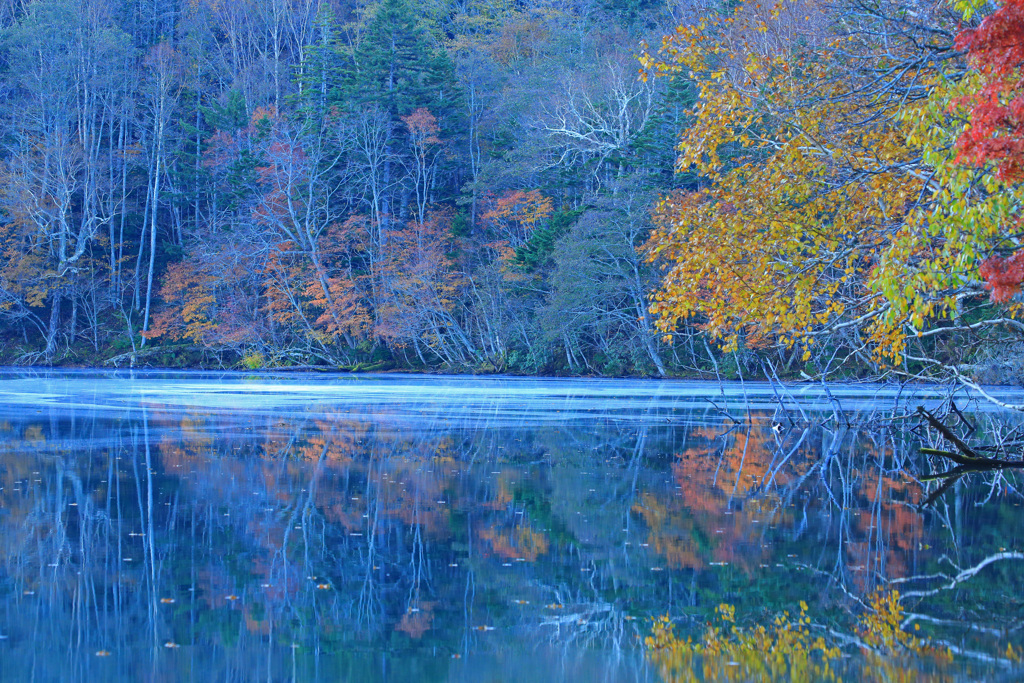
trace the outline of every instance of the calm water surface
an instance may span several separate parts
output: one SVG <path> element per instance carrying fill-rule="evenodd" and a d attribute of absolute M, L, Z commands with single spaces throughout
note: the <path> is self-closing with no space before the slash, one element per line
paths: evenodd
<path fill-rule="evenodd" d="M 998 656 L 1009 643 L 1020 649 L 1024 563 L 1010 557 L 992 561 L 955 590 L 941 590 L 948 577 L 997 555 L 1024 550 L 1019 488 L 1011 475 L 965 479 L 927 508 L 917 506 L 935 486 L 919 479 L 936 464 L 922 461 L 914 420 L 890 421 L 918 404 L 939 407 L 939 397 L 871 385 L 824 388 L 605 380 L 468 379 L 397 376 L 262 376 L 191 373 L 7 373 L 0 375 L 0 671 L 2 680 L 301 681 L 659 681 L 639 646 L 653 615 L 673 614 L 681 632 L 699 633 L 720 603 L 734 604 L 738 618 L 766 619 L 805 600 L 817 626 L 852 635 L 860 601 L 882 583 L 904 579 L 900 590 L 923 593 L 910 604 L 926 634 L 965 651 L 955 675 L 1015 678 L 1021 672 Z M 989 436 L 1013 429 L 1016 418 L 975 405 L 969 418 Z"/>

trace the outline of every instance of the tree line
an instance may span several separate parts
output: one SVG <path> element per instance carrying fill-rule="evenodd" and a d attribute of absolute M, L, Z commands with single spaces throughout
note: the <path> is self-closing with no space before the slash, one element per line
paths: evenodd
<path fill-rule="evenodd" d="M 42 0 L 10 4 L 3 14 L 2 262 L 0 277 L 3 357 L 9 362 L 94 363 L 113 358 L 129 362 L 264 366 L 403 367 L 621 373 L 665 372 L 665 351 L 646 308 L 655 272 L 635 250 L 646 236 L 654 192 L 674 182 L 670 139 L 685 116 L 686 87 L 638 81 L 636 55 L 642 35 L 659 35 L 679 19 L 680 9 L 642 3 L 338 2 L 319 0 L 159 3 L 106 0 Z"/>
<path fill-rule="evenodd" d="M 431 0 L 257 0 L 172 3 L 108 0 L 9 1 L 0 11 L 3 102 L 0 112 L 0 355 L 7 362 L 160 364 L 261 367 L 303 366 L 658 375 L 773 370 L 782 375 L 862 374 L 985 379 L 1012 377 L 1021 325 L 1015 319 L 1017 176 L 1013 170 L 1015 55 L 995 57 L 992 28 L 1012 24 L 1015 6 L 798 0 L 766 5 L 700 0 L 544 0 L 538 3 Z M 1007 114 L 983 110 L 1002 96 Z"/>

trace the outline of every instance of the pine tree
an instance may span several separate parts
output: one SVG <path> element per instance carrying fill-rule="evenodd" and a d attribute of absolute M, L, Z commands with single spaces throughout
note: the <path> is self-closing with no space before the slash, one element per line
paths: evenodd
<path fill-rule="evenodd" d="M 372 16 L 362 39 L 354 51 L 352 67 L 345 84 L 347 99 L 353 105 L 375 104 L 388 112 L 395 121 L 419 108 L 426 108 L 438 118 L 443 120 L 448 112 L 456 107 L 456 91 L 453 65 L 445 52 L 438 47 L 426 27 L 418 21 L 416 9 L 406 0 L 383 0 L 372 10 Z"/>

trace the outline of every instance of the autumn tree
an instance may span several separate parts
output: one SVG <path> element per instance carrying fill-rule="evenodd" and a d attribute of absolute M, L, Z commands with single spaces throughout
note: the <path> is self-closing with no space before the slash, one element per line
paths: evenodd
<path fill-rule="evenodd" d="M 173 118 L 173 111 L 179 90 L 180 64 L 177 54 L 168 43 L 160 43 L 151 50 L 145 61 L 148 73 L 145 102 L 148 116 L 150 146 L 146 205 L 138 261 L 142 261 L 145 233 L 148 226 L 149 239 L 148 250 L 149 260 L 146 279 L 142 332 L 146 332 L 149 326 L 157 252 L 158 213 L 161 202 L 161 184 L 166 173 L 169 131 Z M 137 268 L 136 279 L 141 279 L 141 268 Z"/>
<path fill-rule="evenodd" d="M 1024 165 L 1020 162 L 1024 151 L 1024 83 L 1021 79 L 1021 69 L 1024 64 L 1024 3 L 1014 0 L 1007 0 L 994 12 L 984 18 L 978 26 L 962 30 L 957 36 L 956 47 L 966 51 L 972 72 L 959 87 L 959 96 L 950 104 L 962 109 L 968 122 L 956 139 L 956 161 L 977 168 L 994 168 L 997 180 L 1009 185 L 1016 185 L 1024 180 Z M 1024 252 L 1015 251 L 1008 256 L 993 254 L 982 263 L 979 270 L 995 302 L 1007 302 L 1019 291 L 1024 280 Z M 1016 249 L 1020 230 L 1018 217 L 1008 217 L 1001 229 L 1003 251 Z M 966 19 L 973 18 L 975 4 L 963 3 Z"/>
<path fill-rule="evenodd" d="M 410 351 L 423 366 L 430 366 L 438 360 L 449 366 L 469 365 L 477 359 L 476 344 L 462 322 L 459 312 L 462 290 L 466 284 L 463 276 L 447 253 L 451 248 L 450 213 L 435 212 L 424 221 L 412 221 L 406 229 L 395 233 L 390 243 L 384 268 L 384 291 L 379 304 L 377 332 L 406 356 Z"/>
<path fill-rule="evenodd" d="M 3 278 L 8 310 L 17 311 L 20 320 L 36 320 L 46 314 L 43 356 L 50 360 L 55 353 L 62 322 L 62 309 L 68 307 L 70 331 L 74 331 L 80 303 L 79 276 L 94 270 L 93 257 L 103 254 L 94 250 L 120 204 L 107 172 L 113 171 L 103 147 L 117 125 L 124 126 L 123 80 L 113 69 L 124 64 L 129 47 L 126 35 L 112 25 L 112 18 L 102 3 L 80 5 L 59 0 L 49 0 L 32 4 L 17 24 L 3 34 L 3 47 L 9 68 L 7 83 L 14 98 L 3 110 L 5 145 L 3 206 L 7 248 L 14 251 L 3 265 L 11 271 Z M 117 267 L 110 231 L 110 271 Z M 34 283 L 26 289 L 26 277 Z"/>
<path fill-rule="evenodd" d="M 416 219 L 419 224 L 423 225 L 426 215 L 426 210 L 431 198 L 431 189 L 434 184 L 438 161 L 443 149 L 441 140 L 438 136 L 439 130 L 436 118 L 425 108 L 420 107 L 401 119 L 408 132 L 408 141 L 411 153 L 412 177 L 416 200 Z"/>
<path fill-rule="evenodd" d="M 666 333 L 681 321 L 693 318 L 729 348 L 741 344 L 794 346 L 823 373 L 853 357 L 871 368 L 887 366 L 900 373 L 945 372 L 971 360 L 975 344 L 951 345 L 940 341 L 976 331 L 962 321 L 969 305 L 978 305 L 977 243 L 961 239 L 950 214 L 955 202 L 943 200 L 941 183 L 933 182 L 944 163 L 931 152 L 948 124 L 929 97 L 954 51 L 948 39 L 954 18 L 938 9 L 912 26 L 896 8 L 884 5 L 863 15 L 859 27 L 833 23 L 825 8 L 802 2 L 780 2 L 772 7 L 742 6 L 729 16 L 680 27 L 665 40 L 659 56 L 645 55 L 644 66 L 652 71 L 693 79 L 700 94 L 692 125 L 681 134 L 678 169 L 698 172 L 704 188 L 665 196 L 656 212 L 658 226 L 647 246 L 648 254 L 667 266 L 654 306 Z M 885 70 L 856 68 L 852 57 L 865 64 L 887 63 Z M 885 34 L 889 42 L 882 44 L 872 36 Z"/>
<path fill-rule="evenodd" d="M 495 198 L 490 209 L 482 217 L 489 225 L 494 234 L 506 245 L 513 250 L 524 246 L 532 233 L 553 213 L 553 204 L 550 198 L 546 197 L 538 190 L 517 190 Z"/>

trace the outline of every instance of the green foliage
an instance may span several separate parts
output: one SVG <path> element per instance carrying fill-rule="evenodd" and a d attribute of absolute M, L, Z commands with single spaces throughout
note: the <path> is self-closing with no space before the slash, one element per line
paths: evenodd
<path fill-rule="evenodd" d="M 551 257 L 557 240 L 566 234 L 584 212 L 584 209 L 572 209 L 564 208 L 551 214 L 546 224 L 534 230 L 525 244 L 517 249 L 513 261 L 519 266 L 529 271 L 533 271 L 545 265 Z"/>
<path fill-rule="evenodd" d="M 330 89 L 330 104 L 356 110 L 375 104 L 389 113 L 395 122 L 419 108 L 426 108 L 441 121 L 458 108 L 459 102 L 456 90 L 453 64 L 427 28 L 417 7 L 406 0 L 381 0 L 365 10 L 365 30 L 353 51 L 339 44 L 333 48 L 335 54 L 322 58 L 322 68 L 332 73 L 322 76 Z"/>
<path fill-rule="evenodd" d="M 978 12 L 983 10 L 987 7 L 991 7 L 991 3 L 987 0 L 953 0 L 952 5 L 963 17 L 965 21 L 970 21 Z"/>
<path fill-rule="evenodd" d="M 694 83 L 680 74 L 667 81 L 663 95 L 656 101 L 653 114 L 632 142 L 632 149 L 643 161 L 646 181 L 655 189 L 677 186 L 690 187 L 697 185 L 698 174 L 688 171 L 679 171 L 676 167 L 676 151 L 674 146 L 665 142 L 675 139 L 679 132 L 690 125 L 698 98 L 697 90 Z"/>
<path fill-rule="evenodd" d="M 542 374 L 551 361 L 550 355 L 540 348 L 532 350 L 523 350 L 515 349 L 510 352 L 506 360 L 507 367 L 509 371 L 516 373 L 531 375 Z"/>
<path fill-rule="evenodd" d="M 243 367 L 250 370 L 256 370 L 265 368 L 267 365 L 267 361 L 263 354 L 257 351 L 254 351 L 244 356 L 240 362 Z"/>
<path fill-rule="evenodd" d="M 203 121 L 206 125 L 206 131 L 235 131 L 243 128 L 249 123 L 249 114 L 243 93 L 236 88 L 227 92 L 223 104 L 216 101 L 208 105 L 199 107 Z M 184 129 L 190 136 L 196 131 L 187 121 L 183 121 Z"/>
<path fill-rule="evenodd" d="M 457 238 L 467 238 L 471 236 L 472 228 L 470 217 L 467 211 L 463 210 L 455 214 L 450 229 L 450 233 Z"/>

